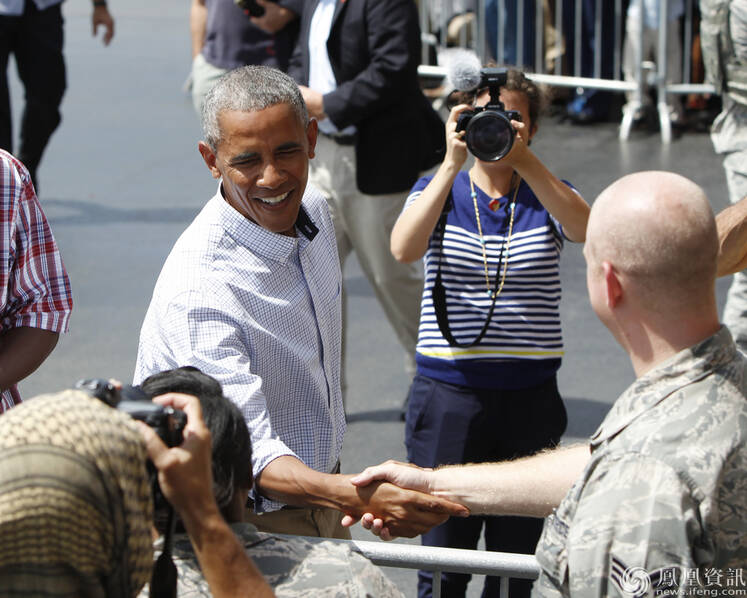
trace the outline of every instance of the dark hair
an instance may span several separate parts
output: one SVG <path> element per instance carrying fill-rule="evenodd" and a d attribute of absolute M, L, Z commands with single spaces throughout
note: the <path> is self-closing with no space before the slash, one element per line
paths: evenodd
<path fill-rule="evenodd" d="M 527 97 L 529 110 L 529 117 L 533 126 L 536 127 L 541 116 L 548 102 L 548 94 L 545 88 L 532 81 L 525 73 L 518 69 L 507 66 L 507 82 L 501 89 L 523 93 Z M 477 88 L 469 91 L 454 91 L 447 97 L 447 105 L 449 109 L 461 103 L 470 104 L 488 88 Z M 485 67 L 496 67 L 496 63 L 488 62 Z"/>
<path fill-rule="evenodd" d="M 252 488 L 251 443 L 249 432 L 243 416 L 237 406 L 223 395 L 222 388 L 218 381 L 193 366 L 185 366 L 155 374 L 145 379 L 141 384 L 143 391 L 151 397 L 171 392 L 185 393 L 195 396 L 199 399 L 205 423 L 211 434 L 212 450 L 213 491 L 217 503 L 223 514 L 233 499 L 234 493 L 239 487 Z"/>

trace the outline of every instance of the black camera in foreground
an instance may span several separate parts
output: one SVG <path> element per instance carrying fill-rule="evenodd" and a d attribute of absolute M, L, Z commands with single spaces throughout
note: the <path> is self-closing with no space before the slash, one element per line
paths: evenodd
<path fill-rule="evenodd" d="M 507 78 L 507 68 L 484 68 L 480 70 L 481 79 L 478 89 L 488 88 L 490 95 L 490 101 L 484 106 L 462 112 L 458 117 L 456 131 L 466 131 L 465 140 L 469 151 L 477 158 L 484 161 L 498 161 L 509 153 L 514 143 L 515 132 L 510 120 L 522 121 L 519 111 L 506 110 L 500 99 L 500 88 L 506 84 Z"/>
<path fill-rule="evenodd" d="M 75 388 L 89 392 L 93 396 L 101 400 L 110 406 L 129 415 L 134 419 L 144 422 L 154 430 L 168 447 L 180 446 L 183 438 L 182 432 L 186 424 L 187 418 L 185 413 L 169 406 L 165 407 L 152 402 L 150 397 L 139 387 L 135 386 L 125 385 L 119 388 L 107 380 L 101 379 L 86 379 L 76 382 Z"/>

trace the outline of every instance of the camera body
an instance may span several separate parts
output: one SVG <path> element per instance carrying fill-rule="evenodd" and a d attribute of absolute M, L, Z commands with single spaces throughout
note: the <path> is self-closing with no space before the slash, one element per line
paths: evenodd
<path fill-rule="evenodd" d="M 254 0 L 235 0 L 236 4 L 241 8 L 247 12 L 249 16 L 254 17 L 262 17 L 265 13 L 265 9 Z"/>
<path fill-rule="evenodd" d="M 183 437 L 182 433 L 187 421 L 186 414 L 171 407 L 165 407 L 152 402 L 150 397 L 137 386 L 123 385 L 120 389 L 107 380 L 101 379 L 86 379 L 76 382 L 75 388 L 87 391 L 93 396 L 101 400 L 113 408 L 126 413 L 136 420 L 142 421 L 154 430 L 168 447 L 181 445 Z"/>
<path fill-rule="evenodd" d="M 515 132 L 510 120 L 522 121 L 521 115 L 518 111 L 506 110 L 504 105 L 500 100 L 500 88 L 506 84 L 507 78 L 507 68 L 484 68 L 480 70 L 481 79 L 478 89 L 488 88 L 490 95 L 490 100 L 486 105 L 462 112 L 457 119 L 456 132 L 465 131 L 465 141 L 470 152 L 479 159 L 485 161 L 498 161 L 510 152 L 515 138 Z"/>

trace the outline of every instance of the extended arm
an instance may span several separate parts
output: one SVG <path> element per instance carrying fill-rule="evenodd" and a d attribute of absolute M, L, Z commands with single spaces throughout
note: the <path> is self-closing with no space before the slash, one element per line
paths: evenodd
<path fill-rule="evenodd" d="M 59 333 L 26 326 L 10 329 L 0 337 L 0 391 L 6 390 L 35 371 L 53 350 L 57 343 Z"/>
<path fill-rule="evenodd" d="M 351 483 L 352 475 L 324 474 L 311 469 L 294 457 L 286 456 L 279 457 L 266 466 L 256 481 L 258 488 L 265 496 L 284 503 L 305 506 L 334 508 L 356 519 L 360 518 L 364 513 L 373 513 L 384 522 L 397 535 L 413 537 L 445 521 L 450 515 L 465 516 L 469 514 L 468 510 L 443 498 L 427 495 L 416 491 L 406 490 L 385 482 L 375 482 L 364 487 L 357 487 Z"/>
<path fill-rule="evenodd" d="M 396 260 L 406 263 L 422 258 L 427 249 L 429 240 L 441 214 L 446 199 L 456 177 L 467 157 L 467 148 L 463 138 L 463 133 L 456 133 L 456 122 L 460 113 L 470 107 L 462 104 L 452 109 L 446 124 L 446 154 L 444 160 L 431 180 L 412 204 L 400 215 L 393 228 L 391 236 L 390 249 Z"/>
<path fill-rule="evenodd" d="M 202 418 L 199 402 L 194 396 L 172 393 L 153 399 L 157 403 L 182 409 L 187 415 L 187 424 L 183 432 L 184 439 L 181 446 L 168 449 L 151 427 L 144 424 L 139 425 L 150 456 L 159 473 L 159 484 L 165 496 L 178 512 L 192 543 L 203 574 L 215 598 L 232 598 L 236 596 L 255 596 L 259 598 L 268 598 L 275 595 L 220 513 L 212 493 L 211 452 L 210 434 Z"/>
<path fill-rule="evenodd" d="M 458 465 L 431 470 L 392 461 L 368 468 L 351 480 L 355 485 L 364 486 L 375 480 L 387 480 L 399 486 L 415 489 L 448 499 L 468 507 L 471 513 L 497 515 L 517 515 L 537 517 L 544 517 L 556 507 L 580 475 L 589 460 L 590 452 L 587 445 L 575 445 L 571 447 L 542 452 L 530 457 L 499 463 Z M 370 513 L 362 517 L 362 524 L 385 539 L 398 535 Z M 350 526 L 353 522 L 352 518 L 345 518 L 343 523 Z"/>
<path fill-rule="evenodd" d="M 190 11 L 190 31 L 193 60 L 197 55 L 201 53 L 205 41 L 207 17 L 207 9 L 205 5 L 205 0 L 192 0 Z"/>
<path fill-rule="evenodd" d="M 747 196 L 741 200 L 719 213 L 716 218 L 716 223 L 719 237 L 718 276 L 724 276 L 738 272 L 747 267 Z"/>
<path fill-rule="evenodd" d="M 586 201 L 576 192 L 550 172 L 524 141 L 526 124 L 520 122 L 512 121 L 518 135 L 511 152 L 504 158 L 526 182 L 547 211 L 555 217 L 563 227 L 565 235 L 570 241 L 581 242 L 585 240 L 586 230 L 590 209 Z"/>

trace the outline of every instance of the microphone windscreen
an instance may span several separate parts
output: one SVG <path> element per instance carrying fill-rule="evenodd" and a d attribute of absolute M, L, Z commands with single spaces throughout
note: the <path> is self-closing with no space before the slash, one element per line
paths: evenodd
<path fill-rule="evenodd" d="M 474 89 L 480 84 L 481 78 L 481 70 L 482 66 L 479 58 L 475 52 L 462 48 L 452 48 L 442 53 L 442 57 L 447 74 L 447 82 L 454 89 L 461 91 L 466 91 Z"/>

